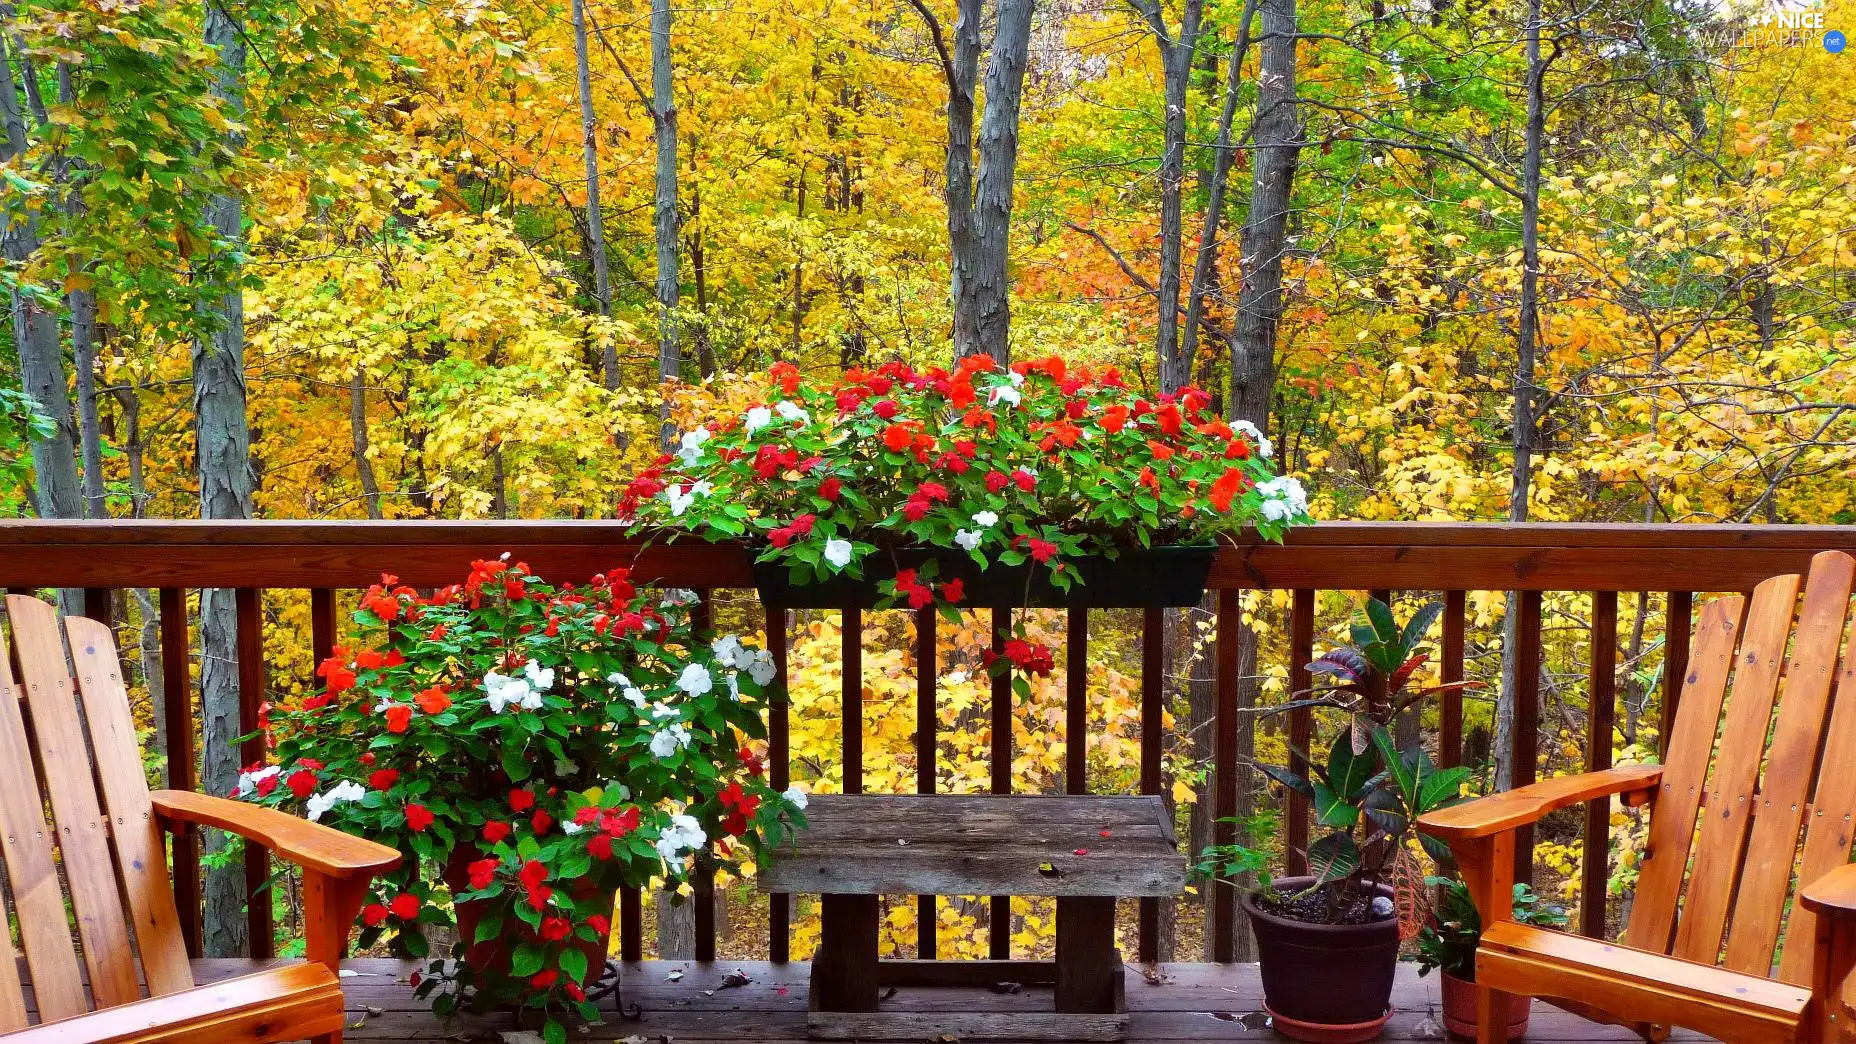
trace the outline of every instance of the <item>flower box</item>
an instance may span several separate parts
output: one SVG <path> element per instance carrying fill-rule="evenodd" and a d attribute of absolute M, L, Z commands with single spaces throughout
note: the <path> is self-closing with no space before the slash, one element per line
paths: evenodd
<path fill-rule="evenodd" d="M 962 604 L 973 607 L 1094 608 L 1186 607 L 1200 604 L 1217 549 L 1213 543 L 1125 549 L 1116 556 L 1083 555 L 1070 558 L 1064 565 L 1075 572 L 1069 591 L 1061 591 L 1051 581 L 1048 567 L 1028 562 L 1014 567 L 998 563 L 982 568 L 963 552 L 914 545 L 875 553 L 864 560 L 861 579 L 841 574 L 819 582 L 808 569 L 795 572 L 785 561 L 756 562 L 753 567 L 756 587 L 764 604 L 797 609 L 872 609 L 883 600 L 879 585 L 894 578 L 899 570 L 920 569 L 933 560 L 940 580 L 961 579 L 966 594 Z"/>

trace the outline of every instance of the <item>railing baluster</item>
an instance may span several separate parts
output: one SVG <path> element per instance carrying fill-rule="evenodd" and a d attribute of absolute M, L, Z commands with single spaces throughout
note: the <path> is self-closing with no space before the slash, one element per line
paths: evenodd
<path fill-rule="evenodd" d="M 1088 704 L 1087 699 L 1088 661 L 1088 609 L 1070 608 L 1067 615 L 1066 643 L 1065 791 L 1070 794 L 1088 794 L 1087 777 Z"/>
<path fill-rule="evenodd" d="M 159 593 L 160 634 L 169 788 L 191 792 L 199 789 L 190 662 L 191 652 L 185 590 L 164 587 Z M 188 830 L 172 834 L 172 878 L 183 940 L 190 958 L 202 957 L 202 887 L 198 830 Z"/>
<path fill-rule="evenodd" d="M 712 861 L 705 856 L 697 859 L 693 870 L 692 891 L 694 934 L 694 956 L 697 961 L 709 962 L 714 960 L 717 940 L 715 881 L 715 869 Z M 708 643 L 713 627 L 713 592 L 709 590 L 698 590 L 698 600 L 692 610 L 692 622 L 695 640 L 700 643 Z"/>
<path fill-rule="evenodd" d="M 782 792 L 790 786 L 789 688 L 788 683 L 789 636 L 788 612 L 783 606 L 765 605 L 765 630 L 775 669 L 774 685 L 776 697 L 768 707 L 768 769 L 770 786 Z M 769 895 L 769 959 L 777 964 L 790 961 L 790 895 L 780 893 Z"/>
<path fill-rule="evenodd" d="M 83 594 L 84 616 L 106 624 L 114 625 L 113 591 L 109 588 L 85 588 Z"/>
<path fill-rule="evenodd" d="M 1672 591 L 1667 594 L 1667 607 L 1665 623 L 1665 654 L 1662 684 L 1662 708 L 1658 749 L 1666 756 L 1668 743 L 1673 730 L 1684 680 L 1688 672 L 1693 609 L 1693 592 Z"/>
<path fill-rule="evenodd" d="M 862 610 L 855 608 L 845 608 L 842 615 L 841 644 L 841 728 L 843 793 L 852 795 L 863 793 L 862 645 Z"/>
<path fill-rule="evenodd" d="M 1512 785 L 1517 788 L 1533 783 L 1537 777 L 1537 760 L 1541 664 L 1542 660 L 1542 591 L 1523 591 L 1518 593 L 1519 612 L 1516 623 L 1515 680 L 1512 750 Z M 1519 883 L 1532 883 L 1534 828 L 1529 825 L 1518 829 L 1515 847 L 1515 880 Z"/>
<path fill-rule="evenodd" d="M 932 794 L 936 791 L 937 741 L 938 717 L 936 695 L 938 676 L 937 615 L 933 606 L 915 611 L 915 653 L 917 669 L 915 754 L 917 764 L 916 785 L 918 794 Z M 917 959 L 935 959 L 938 952 L 937 923 L 937 898 L 933 895 L 919 895 L 917 899 L 918 911 Z"/>
<path fill-rule="evenodd" d="M 1440 681 L 1446 685 L 1464 680 L 1465 654 L 1466 591 L 1454 590 L 1445 593 L 1440 670 Z M 1439 762 L 1444 767 L 1453 767 L 1462 764 L 1463 694 L 1459 687 L 1444 690 L 1441 696 L 1439 739 Z"/>
<path fill-rule="evenodd" d="M 1010 608 L 994 608 L 991 613 L 992 649 L 1000 670 L 992 679 L 991 700 L 990 791 L 995 794 L 1009 794 L 1012 788 L 1012 750 L 1013 696 L 1011 685 L 1012 673 L 1002 661 L 1011 624 Z M 989 955 L 993 960 L 1010 959 L 1011 922 L 1011 899 L 1005 896 L 992 896 L 990 903 L 989 926 Z"/>
<path fill-rule="evenodd" d="M 1310 689 L 1313 680 L 1307 668 L 1313 657 L 1313 639 L 1316 591 L 1298 588 L 1294 593 L 1291 618 L 1290 685 L 1291 700 Z M 1287 815 L 1284 823 L 1287 872 L 1291 877 L 1307 873 L 1307 847 L 1309 843 L 1309 800 L 1300 794 L 1290 790 L 1287 797 Z M 1304 707 L 1289 711 L 1289 770 L 1306 778 L 1313 730 L 1312 708 Z"/>
<path fill-rule="evenodd" d="M 1235 824 L 1229 821 L 1236 815 L 1237 758 L 1236 754 L 1239 671 L 1238 643 L 1241 620 L 1238 590 L 1219 591 L 1216 624 L 1216 697 L 1213 784 L 1214 844 L 1231 844 L 1235 839 Z M 1235 895 L 1232 889 L 1213 886 L 1208 895 L 1212 916 L 1213 960 L 1222 963 L 1235 961 Z"/>
<path fill-rule="evenodd" d="M 1162 677 L 1164 658 L 1164 611 L 1156 606 L 1144 610 L 1141 637 L 1141 713 L 1140 792 L 1157 796 L 1162 793 L 1163 739 L 1162 725 L 1164 716 Z M 1158 898 L 1142 898 L 1139 905 L 1137 957 L 1142 963 L 1158 960 L 1160 911 Z"/>
<path fill-rule="evenodd" d="M 265 702 L 266 677 L 261 588 L 242 587 L 235 590 L 240 722 L 241 728 L 254 733 L 240 748 L 241 764 L 250 765 L 263 761 L 267 745 L 266 737 L 257 729 L 261 705 Z M 245 876 L 248 896 L 247 923 L 250 957 L 269 958 L 274 956 L 274 933 L 271 892 L 259 893 L 270 877 L 268 849 L 248 841 L 245 848 Z"/>
<path fill-rule="evenodd" d="M 325 660 L 332 656 L 339 632 L 339 624 L 335 591 L 329 588 L 311 589 L 312 665 L 312 673 Z"/>
<path fill-rule="evenodd" d="M 1599 771 L 1612 766 L 1612 735 L 1615 718 L 1618 596 L 1614 591 L 1597 591 L 1592 595 L 1592 612 L 1586 771 Z M 1606 931 L 1610 797 L 1588 802 L 1585 831 L 1585 848 L 1582 866 L 1581 930 L 1587 937 L 1602 938 Z"/>

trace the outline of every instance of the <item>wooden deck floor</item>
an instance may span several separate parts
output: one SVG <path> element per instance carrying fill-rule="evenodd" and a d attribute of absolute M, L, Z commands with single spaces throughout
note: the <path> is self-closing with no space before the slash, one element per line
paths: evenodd
<path fill-rule="evenodd" d="M 583 1040 L 634 1040 L 634 1044 L 685 1041 L 726 1041 L 737 1044 L 805 1041 L 807 963 L 776 965 L 760 962 L 647 962 L 625 967 L 624 1001 L 643 1009 L 640 1021 L 611 1020 L 588 1031 Z M 1276 1039 L 1262 1012 L 1260 983 L 1255 965 L 1172 964 L 1161 966 L 1164 983 L 1150 985 L 1134 967 L 1129 972 L 1130 1041 L 1141 1043 Z M 447 1044 L 501 1044 L 514 1025 L 507 1017 L 461 1017 L 445 1025 L 413 996 L 405 978 L 417 966 L 378 958 L 349 961 L 345 983 L 351 1018 L 347 1041 L 443 1042 Z M 1049 988 L 1013 994 L 971 989 L 903 989 L 884 1003 L 898 1011 L 1049 1011 Z M 1442 1040 L 1435 977 L 1419 979 L 1412 964 L 1402 964 L 1394 1001 L 1397 1010 L 1384 1041 Z M 1621 1028 L 1602 1026 L 1538 1004 L 1528 1040 L 1542 1042 L 1629 1041 L 1639 1039 Z M 253 970 L 253 962 L 237 960 L 196 961 L 196 980 L 207 981 Z M 736 988 L 721 987 L 725 976 L 739 968 L 752 982 Z M 1711 1038 L 1680 1031 L 1671 1040 L 1693 1043 Z"/>

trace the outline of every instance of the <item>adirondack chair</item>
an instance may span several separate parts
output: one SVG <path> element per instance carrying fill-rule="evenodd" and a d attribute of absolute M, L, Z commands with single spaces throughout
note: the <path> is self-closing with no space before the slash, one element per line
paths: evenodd
<path fill-rule="evenodd" d="M 41 1022 L 30 1027 L 8 923 L 0 918 L 0 1040 L 8 1044 L 151 1044 L 170 1041 L 257 1042 L 311 1039 L 317 1044 L 339 1044 L 344 1022 L 338 963 L 372 875 L 397 865 L 400 855 L 392 849 L 271 810 L 204 794 L 148 790 L 111 630 L 95 620 L 71 617 L 63 623 L 76 676 L 75 692 L 56 613 L 41 600 L 11 595 L 5 601 L 23 686 L 16 684 L 0 637 L 0 823 L 10 899 L 5 908 L 17 924 Z M 307 960 L 204 986 L 194 984 L 168 873 L 163 833 L 202 825 L 238 833 L 303 868 Z M 84 974 L 59 885 L 58 864 L 68 884 Z M 56 832 L 43 815 L 49 799 Z"/>
<path fill-rule="evenodd" d="M 1827 552 L 1814 557 L 1799 609 L 1800 576 L 1787 574 L 1761 582 L 1748 601 L 1738 594 L 1710 602 L 1701 613 L 1664 765 L 1623 767 L 1540 782 L 1427 815 L 1421 826 L 1449 842 L 1486 925 L 1476 960 L 1481 1043 L 1502 1041 L 1506 994 L 1537 996 L 1582 1015 L 1632 1027 L 1649 1039 L 1661 1039 L 1673 1025 L 1691 1028 L 1730 1042 L 1856 1042 L 1856 867 L 1848 864 L 1856 809 L 1856 648 L 1839 660 L 1856 563 L 1847 553 Z M 1628 925 L 1620 943 L 1591 939 L 1516 923 L 1510 917 L 1516 830 L 1559 808 L 1613 795 L 1652 806 L 1649 837 Z M 1775 968 L 1775 947 L 1787 939 Z"/>

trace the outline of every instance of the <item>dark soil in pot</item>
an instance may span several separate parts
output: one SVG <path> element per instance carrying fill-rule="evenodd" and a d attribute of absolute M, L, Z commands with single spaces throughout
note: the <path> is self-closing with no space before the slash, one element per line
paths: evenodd
<path fill-rule="evenodd" d="M 1387 1017 L 1400 944 L 1396 917 L 1373 919 L 1369 895 L 1342 909 L 1332 924 L 1297 918 L 1317 915 L 1320 897 L 1291 898 L 1313 884 L 1313 877 L 1279 878 L 1272 884 L 1280 897 L 1246 894 L 1242 900 L 1257 940 L 1265 998 L 1280 1033 L 1305 1040 L 1362 1041 L 1377 1036 Z M 1391 889 L 1382 887 L 1378 893 L 1390 897 Z"/>

